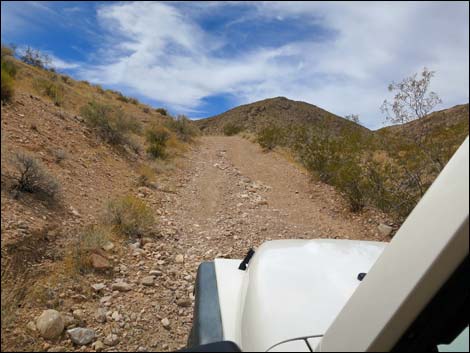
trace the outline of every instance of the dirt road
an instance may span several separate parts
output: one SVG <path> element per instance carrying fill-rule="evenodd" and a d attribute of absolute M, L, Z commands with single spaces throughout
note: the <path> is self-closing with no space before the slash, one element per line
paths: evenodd
<path fill-rule="evenodd" d="M 243 258 L 250 247 L 257 247 L 267 240 L 328 238 L 386 240 L 377 230 L 377 224 L 383 221 L 382 215 L 370 210 L 360 214 L 350 213 L 346 202 L 333 188 L 320 182 L 316 182 L 303 170 L 276 152 L 264 153 L 259 146 L 239 137 L 203 137 L 198 147 L 186 156 L 184 168 L 179 173 L 176 193 L 167 196 L 161 221 L 163 227 L 169 226 L 168 253 L 174 256 L 178 254 L 184 255 L 184 264 L 176 265 L 172 270 L 181 281 L 172 304 L 164 301 L 171 297 L 162 298 L 161 307 L 173 320 L 177 335 L 165 334 L 163 340 L 172 348 L 183 346 L 191 325 L 192 308 L 178 309 L 174 306 L 180 296 L 190 295 L 198 265 L 203 261 L 210 261 L 217 257 Z"/>

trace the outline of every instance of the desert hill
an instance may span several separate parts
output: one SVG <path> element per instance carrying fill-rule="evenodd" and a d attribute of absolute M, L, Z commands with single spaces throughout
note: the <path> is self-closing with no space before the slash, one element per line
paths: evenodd
<path fill-rule="evenodd" d="M 322 125 L 337 134 L 343 127 L 352 127 L 365 132 L 369 130 L 346 119 L 340 117 L 314 105 L 304 102 L 291 100 L 284 97 L 276 97 L 240 106 L 218 115 L 205 119 L 197 120 L 196 124 L 204 133 L 211 134 L 218 134 L 223 132 L 225 126 L 229 124 L 254 133 L 258 132 L 264 128 L 274 125 L 282 128 L 290 126 L 307 124 L 311 125 L 315 124 Z"/>

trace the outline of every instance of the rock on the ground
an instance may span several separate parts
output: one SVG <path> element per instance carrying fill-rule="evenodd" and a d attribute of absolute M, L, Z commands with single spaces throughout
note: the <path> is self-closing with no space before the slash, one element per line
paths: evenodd
<path fill-rule="evenodd" d="M 110 269 L 111 267 L 111 265 L 108 259 L 105 258 L 105 257 L 98 254 L 92 254 L 90 257 L 92 267 L 95 269 L 99 270 L 103 270 Z"/>
<path fill-rule="evenodd" d="M 103 283 L 99 283 L 91 285 L 92 289 L 96 292 L 99 292 L 105 288 L 106 288 L 106 285 Z"/>
<path fill-rule="evenodd" d="M 111 242 L 109 241 L 105 243 L 102 247 L 103 250 L 108 252 L 112 250 L 114 248 L 114 244 Z"/>
<path fill-rule="evenodd" d="M 95 338 L 95 332 L 93 329 L 85 328 L 72 328 L 74 329 L 67 330 L 67 334 L 69 335 L 72 342 L 78 345 L 86 345 L 92 342 Z"/>
<path fill-rule="evenodd" d="M 162 325 L 165 329 L 169 329 L 170 326 L 170 322 L 168 318 L 165 318 L 161 320 Z"/>
<path fill-rule="evenodd" d="M 103 341 L 104 344 L 108 346 L 114 346 L 119 343 L 119 337 L 115 334 L 109 334 L 108 337 L 107 335 Z"/>
<path fill-rule="evenodd" d="M 142 278 L 141 283 L 146 286 L 152 286 L 154 285 L 155 277 L 153 276 L 146 276 Z"/>
<path fill-rule="evenodd" d="M 43 338 L 48 339 L 52 339 L 57 338 L 61 334 L 64 329 L 64 321 L 62 317 L 58 311 L 49 309 L 44 311 L 36 320 L 36 326 L 39 332 Z"/>
<path fill-rule="evenodd" d="M 104 343 L 102 341 L 98 340 L 99 341 L 95 341 L 92 345 L 92 347 L 95 351 L 99 352 L 102 351 L 105 347 L 104 348 Z"/>
<path fill-rule="evenodd" d="M 182 299 L 177 302 L 177 305 L 181 307 L 190 307 L 192 304 L 191 300 L 189 298 L 187 299 Z"/>
<path fill-rule="evenodd" d="M 126 292 L 131 290 L 131 286 L 128 283 L 124 282 L 117 282 L 112 284 L 112 289 L 115 290 L 123 292 Z"/>
<path fill-rule="evenodd" d="M 378 230 L 385 236 L 389 236 L 392 233 L 393 229 L 394 228 L 385 224 L 381 224 L 378 226 Z"/>
<path fill-rule="evenodd" d="M 97 312 L 95 314 L 95 318 L 97 322 L 101 323 L 105 323 L 107 321 L 106 310 L 103 308 L 98 308 Z"/>
<path fill-rule="evenodd" d="M 49 352 L 65 352 L 66 350 L 67 349 L 63 346 L 55 346 L 50 348 L 46 351 Z"/>
<path fill-rule="evenodd" d="M 180 254 L 175 257 L 175 262 L 180 264 L 184 262 L 184 256 Z"/>

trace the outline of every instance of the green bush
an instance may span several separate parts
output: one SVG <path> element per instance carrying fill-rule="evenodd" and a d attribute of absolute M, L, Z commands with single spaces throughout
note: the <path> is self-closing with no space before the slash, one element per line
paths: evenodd
<path fill-rule="evenodd" d="M 59 83 L 55 83 L 50 80 L 42 78 L 36 78 L 33 82 L 33 86 L 37 92 L 48 97 L 52 99 L 52 100 L 56 106 L 61 106 L 63 103 L 64 95 L 64 91 L 63 86 Z"/>
<path fill-rule="evenodd" d="M 13 78 L 15 78 L 17 73 L 17 66 L 11 59 L 5 58 L 1 60 L 1 66 L 2 72 L 6 72 L 7 73 Z"/>
<path fill-rule="evenodd" d="M 9 102 L 12 98 L 14 93 L 14 79 L 17 72 L 17 68 L 15 64 L 9 57 L 10 55 L 7 47 L 2 46 L 1 69 L 1 101 L 5 102 Z"/>
<path fill-rule="evenodd" d="M 237 134 L 244 130 L 243 129 L 243 128 L 233 123 L 228 123 L 224 125 L 223 129 L 224 135 L 228 136 L 232 136 Z"/>
<path fill-rule="evenodd" d="M 170 136 L 169 132 L 164 128 L 155 126 L 146 130 L 146 139 L 149 145 L 147 148 L 147 152 L 154 158 L 158 158 L 162 159 L 166 158 L 166 144 Z"/>
<path fill-rule="evenodd" d="M 2 66 L 1 73 L 1 101 L 4 102 L 10 102 L 14 94 L 14 80 L 7 71 L 5 71 Z"/>
<path fill-rule="evenodd" d="M 47 197 L 49 199 L 55 199 L 59 192 L 59 185 L 55 178 L 46 172 L 40 162 L 31 156 L 23 153 L 15 153 L 11 158 L 11 162 L 16 172 L 12 176 L 13 182 L 12 187 L 15 192 L 23 192 L 36 194 Z"/>
<path fill-rule="evenodd" d="M 162 108 L 158 108 L 154 110 L 162 115 L 167 116 L 168 114 L 166 109 Z"/>
<path fill-rule="evenodd" d="M 266 150 L 271 150 L 282 143 L 284 135 L 282 130 L 283 129 L 275 126 L 267 127 L 262 129 L 258 134 L 257 138 L 257 142 Z"/>
<path fill-rule="evenodd" d="M 117 98 L 117 100 L 127 103 L 129 102 L 127 97 L 126 97 L 122 95 L 118 95 Z"/>
<path fill-rule="evenodd" d="M 185 142 L 189 142 L 193 140 L 193 139 L 198 133 L 198 129 L 185 115 L 179 115 L 176 119 L 172 119 L 165 124 L 168 129 L 175 132 L 179 139 Z"/>
<path fill-rule="evenodd" d="M 144 201 L 131 195 L 124 196 L 114 199 L 108 202 L 105 214 L 105 222 L 113 227 L 118 232 L 124 235 L 131 237 L 143 236 L 153 226 L 155 221 L 151 210 Z"/>
<path fill-rule="evenodd" d="M 88 125 L 97 131 L 98 133 L 104 140 L 113 145 L 123 145 L 129 142 L 128 134 L 131 132 L 137 132 L 141 128 L 137 121 L 131 119 L 126 117 L 123 111 L 119 108 L 93 101 L 82 107 L 80 111 Z"/>

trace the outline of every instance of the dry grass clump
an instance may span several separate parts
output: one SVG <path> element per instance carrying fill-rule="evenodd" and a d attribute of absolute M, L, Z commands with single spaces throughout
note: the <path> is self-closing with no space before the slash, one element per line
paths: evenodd
<path fill-rule="evenodd" d="M 116 232 L 127 236 L 133 238 L 145 235 L 150 229 L 154 225 L 155 221 L 152 210 L 143 200 L 131 195 L 127 195 L 110 200 L 107 204 L 104 217 L 105 223 L 113 227 Z"/>

